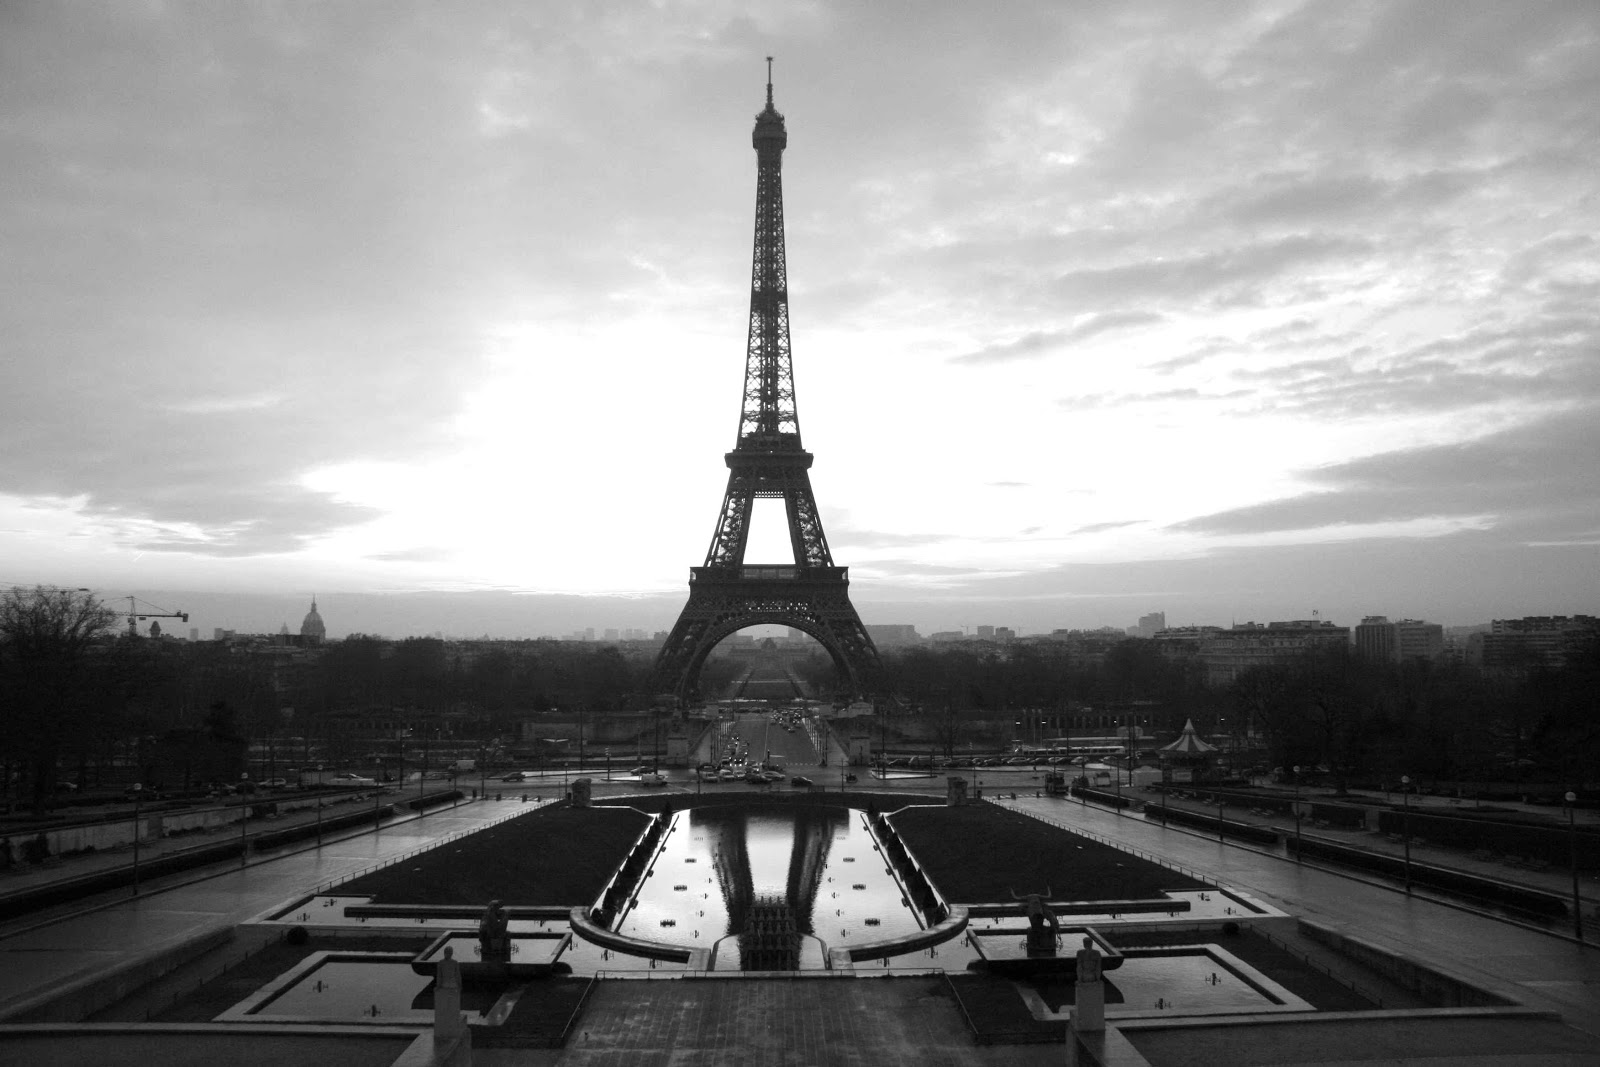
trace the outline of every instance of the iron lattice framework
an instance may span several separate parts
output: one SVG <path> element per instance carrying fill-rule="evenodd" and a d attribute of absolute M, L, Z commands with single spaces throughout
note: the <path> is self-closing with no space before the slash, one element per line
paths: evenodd
<path fill-rule="evenodd" d="M 793 380 L 788 310 L 781 167 L 787 136 L 784 118 L 773 106 L 769 59 L 766 107 L 756 118 L 752 141 L 759 160 L 750 308 L 744 387 L 736 447 L 724 457 L 730 472 L 726 494 L 704 565 L 691 569 L 689 599 L 657 660 L 657 688 L 670 690 L 681 700 L 693 696 L 705 657 L 724 637 L 747 626 L 771 623 L 797 628 L 822 643 L 858 692 L 878 662 L 877 653 L 848 596 L 848 569 L 834 566 L 809 479 L 813 456 L 803 449 Z M 744 560 L 754 499 L 784 499 L 793 565 L 746 565 Z"/>

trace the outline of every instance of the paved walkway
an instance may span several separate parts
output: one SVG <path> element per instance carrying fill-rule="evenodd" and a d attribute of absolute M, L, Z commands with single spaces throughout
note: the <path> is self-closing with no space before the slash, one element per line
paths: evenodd
<path fill-rule="evenodd" d="M 1475 984 L 1495 990 L 1527 1006 L 1559 1012 L 1570 1024 L 1600 1038 L 1600 948 L 1546 935 L 1401 892 L 1182 831 L 1075 801 L 1025 797 L 1004 804 L 1159 856 L 1243 890 L 1287 912 L 1426 961 Z"/>
<path fill-rule="evenodd" d="M 433 843 L 455 832 L 470 830 L 529 809 L 529 805 L 509 801 L 466 803 L 384 826 L 381 830 L 328 842 L 324 846 L 232 869 L 167 891 L 152 893 L 0 937 L 0 1018 L 43 992 L 59 989 L 179 944 L 207 930 L 232 927 L 325 881 L 341 878 Z"/>

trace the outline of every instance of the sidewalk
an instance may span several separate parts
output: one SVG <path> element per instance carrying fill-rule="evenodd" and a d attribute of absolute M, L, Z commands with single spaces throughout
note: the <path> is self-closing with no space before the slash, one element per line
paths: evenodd
<path fill-rule="evenodd" d="M 1569 899 L 1573 890 L 1570 869 L 1554 865 L 1542 870 L 1521 866 L 1511 866 L 1502 861 L 1475 855 L 1466 850 L 1418 842 L 1414 839 L 1409 853 L 1415 862 L 1457 870 L 1501 882 L 1536 889 Z M 1301 823 L 1301 834 L 1400 858 L 1406 853 L 1404 843 L 1377 831 L 1345 829 L 1331 826 L 1317 826 L 1307 817 Z M 1293 836 L 1296 821 L 1286 813 L 1257 814 L 1238 806 L 1228 806 L 1223 813 L 1228 820 L 1271 828 L 1286 836 Z M 1580 871 L 1580 893 L 1586 920 L 1592 920 L 1600 900 L 1600 874 Z M 1302 807 L 1313 803 L 1382 804 L 1381 796 L 1354 795 L 1342 797 L 1308 791 L 1301 796 Z M 1210 803 L 1167 797 L 1168 808 L 1215 816 L 1218 808 Z M 1132 789 L 1125 794 L 1154 812 L 1161 807 L 1161 794 Z M 1421 810 L 1426 814 L 1441 814 L 1450 809 L 1436 802 Z"/>
<path fill-rule="evenodd" d="M 471 830 L 531 810 L 533 806 L 510 800 L 466 802 L 386 824 L 379 830 L 358 833 L 243 866 L 211 866 L 203 876 L 164 891 L 146 893 L 0 935 L 0 1019 L 34 1001 L 176 947 L 210 931 L 225 931 L 326 881 L 342 878 L 431 844 L 451 834 Z"/>
<path fill-rule="evenodd" d="M 110 871 L 133 868 L 134 846 L 130 843 L 107 849 L 78 852 L 54 856 L 39 864 L 15 863 L 0 871 L 0 902 L 40 888 Z M 211 829 L 142 840 L 137 848 L 141 865 L 159 858 L 211 846 L 241 836 L 239 826 L 235 823 Z M 319 813 L 313 808 L 271 818 L 250 820 L 245 828 L 247 837 L 253 841 L 258 834 L 317 823 Z M 368 792 L 327 796 L 321 813 L 325 819 L 343 816 L 372 805 L 374 793 Z M 410 798 L 390 790 L 379 790 L 379 803 L 394 804 Z M 105 821 L 132 821 L 134 811 L 131 807 L 125 812 L 120 812 Z M 298 842 L 283 848 L 301 847 Z"/>
<path fill-rule="evenodd" d="M 1600 1038 L 1600 950 L 1418 896 L 1407 896 L 1398 888 L 1293 861 L 1266 851 L 1222 843 L 1208 837 L 1079 801 L 1020 796 L 1003 804 L 1139 849 L 1241 890 L 1291 914 L 1422 961 L 1527 1006 L 1559 1013 L 1568 1023 Z"/>

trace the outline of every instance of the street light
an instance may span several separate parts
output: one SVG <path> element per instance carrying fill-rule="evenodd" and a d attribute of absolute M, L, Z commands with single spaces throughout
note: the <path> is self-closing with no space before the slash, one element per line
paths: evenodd
<path fill-rule="evenodd" d="M 1409 896 L 1412 891 L 1412 884 L 1410 864 L 1409 802 L 1409 788 L 1411 780 L 1409 776 L 1403 775 L 1401 779 L 1403 808 L 1403 828 L 1402 832 L 1404 849 L 1404 871 L 1405 891 Z"/>
<path fill-rule="evenodd" d="M 1295 848 L 1297 862 L 1303 862 L 1303 857 L 1301 841 L 1301 832 L 1302 814 L 1300 804 L 1300 779 L 1301 769 L 1300 765 L 1294 765 L 1293 770 L 1295 781 L 1295 790 L 1294 811 L 1296 823 Z"/>
<path fill-rule="evenodd" d="M 1575 825 L 1575 804 L 1577 797 L 1575 791 L 1567 791 L 1564 796 L 1569 822 L 1569 862 L 1572 878 L 1574 933 L 1580 943 L 1583 939 L 1582 919 Z"/>
<path fill-rule="evenodd" d="M 241 817 L 241 867 L 245 866 L 247 862 L 248 851 L 247 828 L 249 809 L 245 794 L 249 776 L 247 771 L 241 773 L 240 801 Z"/>
<path fill-rule="evenodd" d="M 1301 824 L 1301 809 L 1299 809 L 1299 762 L 1294 767 L 1294 863 L 1301 864 L 1306 861 L 1301 851 L 1301 843 L 1299 843 L 1299 824 Z"/>
<path fill-rule="evenodd" d="M 134 786 L 135 794 L 135 807 L 133 831 L 133 882 L 132 893 L 137 896 L 139 885 L 139 864 L 141 817 L 142 783 L 136 782 Z"/>

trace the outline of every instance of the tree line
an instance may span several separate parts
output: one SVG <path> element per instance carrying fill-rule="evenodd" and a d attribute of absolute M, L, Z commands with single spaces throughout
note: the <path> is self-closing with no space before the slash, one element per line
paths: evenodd
<path fill-rule="evenodd" d="M 238 777 L 248 739 L 332 737 L 341 722 L 362 714 L 443 721 L 477 739 L 514 735 L 521 718 L 564 709 L 592 714 L 647 708 L 653 660 L 649 653 L 607 645 L 544 640 L 472 642 L 351 636 L 311 656 L 290 656 L 287 649 L 130 638 L 117 634 L 117 616 L 86 591 L 42 588 L 0 591 L 0 763 L 9 797 L 46 807 L 62 781 L 85 786 L 105 767 L 138 765 L 154 750 L 185 784 Z M 895 713 L 934 716 L 957 736 L 965 720 L 997 718 L 1027 707 L 1065 713 L 1084 707 L 1138 711 L 1141 726 L 1171 735 L 1191 718 L 1205 735 L 1256 750 L 1270 766 L 1325 767 L 1340 780 L 1537 780 L 1580 784 L 1600 767 L 1600 640 L 1577 646 L 1561 668 L 1492 675 L 1457 662 L 1372 663 L 1340 648 L 1242 672 L 1229 686 L 1210 686 L 1198 661 L 1165 658 L 1151 641 L 1128 637 L 1091 656 L 1069 644 L 960 645 L 884 651 L 873 690 Z M 793 666 L 819 695 L 846 692 L 830 660 L 820 651 Z M 713 659 L 702 678 L 702 691 L 713 696 L 741 667 Z"/>

